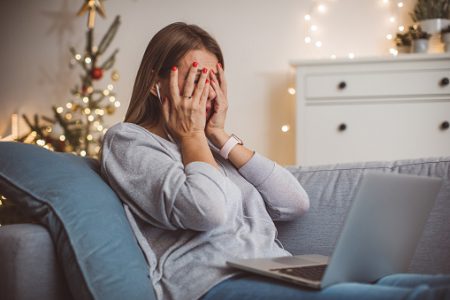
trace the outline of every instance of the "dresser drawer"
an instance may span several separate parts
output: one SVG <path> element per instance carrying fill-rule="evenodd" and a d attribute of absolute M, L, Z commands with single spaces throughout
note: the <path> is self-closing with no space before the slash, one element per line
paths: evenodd
<path fill-rule="evenodd" d="M 312 105 L 306 106 L 305 127 L 301 128 L 303 139 L 298 163 L 309 165 L 344 162 L 384 160 L 450 155 L 450 128 L 445 129 L 446 122 L 450 122 L 450 102 L 437 102 L 433 103 L 400 103 L 345 105 Z"/>
<path fill-rule="evenodd" d="M 305 96 L 307 100 L 320 99 L 342 99 L 383 97 L 428 96 L 435 95 L 450 95 L 450 86 L 449 81 L 450 75 L 448 70 L 409 70 L 407 71 L 377 72 L 339 73 L 341 74 L 315 74 L 307 75 L 305 79 Z"/>

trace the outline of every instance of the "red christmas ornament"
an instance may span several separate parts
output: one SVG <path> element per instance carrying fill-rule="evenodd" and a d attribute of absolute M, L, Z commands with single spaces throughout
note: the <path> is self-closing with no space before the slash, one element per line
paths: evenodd
<path fill-rule="evenodd" d="M 101 79 L 103 75 L 103 69 L 96 67 L 97 68 L 93 68 L 91 72 L 91 75 L 93 79 Z"/>

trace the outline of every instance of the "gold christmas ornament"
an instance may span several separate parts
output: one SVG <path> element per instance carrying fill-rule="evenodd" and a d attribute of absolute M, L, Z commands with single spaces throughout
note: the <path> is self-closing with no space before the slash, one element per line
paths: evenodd
<path fill-rule="evenodd" d="M 105 15 L 106 17 L 103 5 L 103 0 L 85 0 L 85 2 L 79 11 L 78 10 L 77 16 L 81 16 L 88 12 L 88 28 L 90 29 L 94 28 L 95 24 L 95 16 L 97 11 L 104 19 Z"/>
<path fill-rule="evenodd" d="M 110 115 L 114 113 L 115 111 L 115 107 L 111 105 L 109 105 L 106 107 L 106 111 L 108 115 Z"/>
<path fill-rule="evenodd" d="M 118 81 L 120 78 L 120 76 L 117 70 L 114 70 L 111 75 L 111 79 L 114 81 Z"/>

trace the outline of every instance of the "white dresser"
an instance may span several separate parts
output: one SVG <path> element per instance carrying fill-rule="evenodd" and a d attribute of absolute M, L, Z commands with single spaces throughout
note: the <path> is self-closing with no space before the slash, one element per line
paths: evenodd
<path fill-rule="evenodd" d="M 302 60 L 290 62 L 296 69 L 296 164 L 309 165 L 364 161 L 391 160 L 450 155 L 450 54 L 408 54 L 395 57 L 379 57 L 354 59 Z"/>

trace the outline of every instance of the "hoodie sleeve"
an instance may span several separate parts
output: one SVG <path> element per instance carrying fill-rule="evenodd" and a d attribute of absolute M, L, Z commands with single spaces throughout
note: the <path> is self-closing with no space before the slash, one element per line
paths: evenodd
<path fill-rule="evenodd" d="M 252 158 L 238 170 L 242 176 L 254 186 L 262 196 L 266 204 L 266 208 L 274 221 L 292 220 L 306 212 L 309 208 L 309 197 L 299 182 L 287 169 L 282 167 L 276 163 L 255 152 Z"/>
<path fill-rule="evenodd" d="M 207 231 L 221 225 L 225 220 L 226 193 L 224 189 L 224 176 L 212 166 L 203 162 L 192 162 L 185 166 L 171 154 L 169 150 L 152 136 L 129 131 L 109 129 L 105 136 L 102 149 L 101 168 L 102 174 L 121 199 L 142 219 L 159 228 L 172 230 L 181 229 L 188 229 L 200 231 Z"/>

